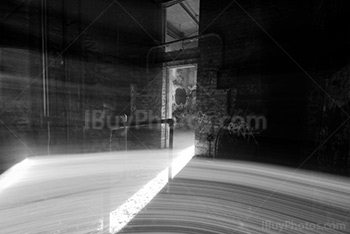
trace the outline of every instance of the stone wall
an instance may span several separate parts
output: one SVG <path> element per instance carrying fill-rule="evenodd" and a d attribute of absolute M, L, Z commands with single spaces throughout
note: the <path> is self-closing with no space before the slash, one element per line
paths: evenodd
<path fill-rule="evenodd" d="M 252 1 L 239 3 L 223 0 L 219 6 L 211 0 L 201 0 L 201 14 L 200 33 L 204 35 L 214 33 L 221 37 L 221 41 L 215 37 L 199 39 L 200 57 L 198 68 L 197 112 L 202 123 L 196 131 L 196 155 L 213 156 L 215 149 L 219 152 L 216 156 L 234 159 L 243 159 L 276 163 L 310 168 L 312 149 L 318 151 L 323 139 L 332 138 L 324 147 L 333 148 L 336 152 L 330 153 L 329 160 L 344 163 L 349 160 L 348 143 L 349 139 L 346 135 L 345 125 L 339 131 L 344 133 L 330 134 L 338 125 L 332 125 L 331 119 L 346 120 L 346 113 L 325 106 L 329 101 L 346 103 L 341 97 L 346 93 L 348 76 L 344 67 L 349 59 L 349 19 L 346 13 L 350 5 L 344 1 L 303 2 L 279 1 Z M 215 139 L 210 145 L 208 136 L 218 137 L 228 125 L 230 116 L 239 116 L 245 118 L 249 116 L 258 116 L 266 118 L 267 129 L 251 129 L 250 143 L 235 144 L 226 139 L 215 145 Z M 230 140 L 237 142 L 242 140 L 242 134 Z M 338 80 L 330 78 L 342 73 Z M 244 150 L 247 145 L 255 150 Z M 337 143 L 343 145 L 336 150 Z M 342 168 L 340 174 L 347 174 Z M 324 163 L 323 172 L 328 163 Z M 332 174 L 337 170 L 335 165 Z"/>
<path fill-rule="evenodd" d="M 305 155 L 313 155 L 306 163 L 306 167 L 315 170 L 336 174 L 350 176 L 350 159 L 349 155 L 350 149 L 349 137 L 350 129 L 349 117 L 350 107 L 349 103 L 350 75 L 350 66 L 348 64 L 336 72 L 329 74 L 322 74 L 325 77 L 323 85 L 325 93 L 316 88 L 311 91 L 309 95 L 310 100 L 308 110 L 308 127 L 309 137 L 305 148 Z"/>

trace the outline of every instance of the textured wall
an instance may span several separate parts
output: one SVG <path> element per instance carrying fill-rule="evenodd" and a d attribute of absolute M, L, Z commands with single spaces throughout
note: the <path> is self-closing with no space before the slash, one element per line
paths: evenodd
<path fill-rule="evenodd" d="M 108 8 L 110 1 L 89 1 L 47 0 L 47 17 L 48 81 L 50 118 L 45 117 L 43 111 L 42 49 L 41 32 L 40 1 L 27 1 L 19 7 L 1 25 L 0 63 L 1 67 L 1 107 L 9 106 L 0 117 L 4 124 L 1 128 L 1 155 L 1 164 L 11 165 L 22 158 L 30 155 L 47 154 L 49 146 L 51 154 L 105 151 L 110 149 L 110 132 L 106 122 L 108 116 L 131 114 L 130 101 L 130 83 L 145 87 L 146 75 L 146 57 L 148 49 L 156 44 L 160 39 L 159 24 L 159 5 L 152 1 L 119 1 Z M 101 129 L 92 129 L 91 114 L 94 110 L 104 114 L 102 120 L 105 126 Z M 4 1 L 1 11 L 5 15 L 16 7 L 16 2 Z M 123 149 L 124 145 L 122 136 L 118 135 L 115 140 L 112 149 Z M 15 101 L 10 102 L 19 94 Z"/>
<path fill-rule="evenodd" d="M 336 137 L 329 144 L 341 144 L 336 153 L 329 156 L 329 160 L 346 162 L 349 158 L 348 139 L 344 134 L 338 133 L 331 137 L 331 129 L 336 130 L 337 125 L 333 126 L 323 118 L 344 120 L 346 115 L 342 110 L 338 115 L 325 106 L 325 102 L 345 102 L 341 97 L 346 93 L 348 76 L 344 67 L 349 59 L 349 19 L 346 12 L 350 5 L 344 1 L 301 2 L 281 1 L 253 1 L 238 3 L 224 0 L 219 7 L 213 1 L 201 0 L 201 19 L 200 30 L 202 34 L 216 33 L 222 38 L 222 44 L 215 38 L 201 39 L 199 44 L 201 53 L 198 69 L 198 113 L 202 123 L 197 130 L 196 139 L 196 154 L 207 156 L 214 153 L 209 151 L 208 135 L 213 134 L 215 138 L 225 124 L 222 120 L 218 125 L 214 123 L 223 116 L 237 115 L 242 116 L 257 115 L 266 117 L 268 127 L 254 136 L 258 144 L 250 143 L 236 144 L 224 139 L 219 146 L 219 155 L 230 158 L 266 161 L 297 166 L 301 164 L 306 167 L 309 156 L 323 142 L 319 138 Z M 232 139 L 238 142 L 242 140 L 242 136 Z M 256 148 L 253 150 L 245 150 L 246 146 Z M 321 133 L 328 129 L 327 134 Z M 346 174 L 343 168 L 341 174 Z M 334 85 L 339 82 L 343 85 Z M 334 166 L 333 173 L 337 170 Z M 253 159 L 248 157 L 254 155 Z"/>

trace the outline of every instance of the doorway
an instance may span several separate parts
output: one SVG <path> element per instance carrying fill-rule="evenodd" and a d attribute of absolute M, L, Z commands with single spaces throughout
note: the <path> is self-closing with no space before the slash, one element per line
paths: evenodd
<path fill-rule="evenodd" d="M 195 133 L 196 98 L 197 65 L 191 65 L 171 67 L 168 68 L 167 77 L 167 101 L 167 113 L 168 117 L 174 119 L 174 148 L 181 149 L 189 147 L 194 145 Z"/>

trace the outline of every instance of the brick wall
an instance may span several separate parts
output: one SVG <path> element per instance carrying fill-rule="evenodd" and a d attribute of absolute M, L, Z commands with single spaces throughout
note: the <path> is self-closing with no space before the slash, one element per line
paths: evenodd
<path fill-rule="evenodd" d="M 208 142 L 207 138 L 211 135 L 214 136 L 218 133 L 220 120 L 224 117 L 227 111 L 227 90 L 219 90 L 217 83 L 218 79 L 217 75 L 222 66 L 223 60 L 223 43 L 220 35 L 208 34 L 199 40 L 200 56 L 198 64 L 197 83 L 197 96 L 196 100 L 197 106 L 197 111 L 200 121 L 199 126 L 196 130 L 195 135 L 195 143 L 196 149 L 195 154 L 198 156 L 208 156 L 213 154 L 213 152 L 209 152 L 209 148 L 213 148 L 213 142 Z M 204 119 L 200 118 L 204 117 Z"/>
<path fill-rule="evenodd" d="M 299 165 L 305 161 L 310 154 L 305 153 L 306 144 L 312 143 L 317 149 L 317 137 L 319 129 L 315 123 L 321 121 L 321 115 L 315 117 L 315 113 L 321 113 L 323 99 L 329 99 L 317 84 L 325 88 L 327 77 L 342 69 L 346 64 L 349 57 L 349 18 L 345 13 L 349 8 L 349 4 L 344 1 L 331 2 L 325 1 L 321 3 L 314 2 L 272 1 L 254 1 L 244 2 L 220 1 L 220 5 L 213 1 L 207 0 L 201 0 L 201 14 L 200 33 L 205 34 L 216 33 L 222 38 L 222 44 L 214 38 L 206 39 L 201 39 L 199 45 L 201 54 L 198 69 L 198 113 L 211 121 L 222 117 L 237 114 L 245 115 L 250 114 L 265 116 L 267 120 L 267 128 L 255 137 L 260 145 L 250 144 L 258 150 L 246 151 L 249 155 L 253 153 L 256 160 Z M 196 155 L 210 155 L 207 136 L 212 133 L 217 136 L 220 127 L 204 122 L 196 132 Z M 232 146 L 227 142 L 219 150 L 219 154 L 238 159 L 245 158 L 237 148 L 244 148 L 248 144 L 239 144 Z M 316 92 L 320 95 L 312 103 L 312 117 L 310 111 L 310 94 Z M 309 125 L 307 120 L 314 116 L 314 124 Z M 343 158 L 349 158 L 348 151 Z M 346 75 L 341 79 L 348 79 Z"/>

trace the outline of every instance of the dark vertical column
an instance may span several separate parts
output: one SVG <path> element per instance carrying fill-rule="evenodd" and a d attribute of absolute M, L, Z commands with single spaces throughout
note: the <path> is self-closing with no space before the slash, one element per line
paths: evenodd
<path fill-rule="evenodd" d="M 169 181 L 171 180 L 172 176 L 172 171 L 173 153 L 173 149 L 174 131 L 174 121 L 171 119 L 169 119 L 165 121 L 168 121 L 169 129 L 169 162 L 168 173 L 168 177 Z M 169 182 L 167 186 L 167 191 L 169 191 L 170 187 L 170 186 Z"/>
<path fill-rule="evenodd" d="M 63 51 L 62 57 L 62 61 L 63 77 L 62 82 L 64 82 L 64 84 L 65 90 L 63 94 L 63 98 L 65 118 L 65 133 L 66 137 L 65 142 L 65 153 L 69 152 L 70 134 L 70 118 L 69 120 L 70 112 L 70 104 L 71 100 L 70 93 L 70 89 L 71 87 L 67 69 L 68 57 L 68 53 L 69 49 L 66 50 L 66 46 L 67 47 L 69 42 L 67 42 L 67 32 L 68 18 L 72 11 L 69 11 L 68 15 L 66 12 L 69 10 L 66 6 L 66 1 L 62 0 L 62 8 L 61 12 L 62 26 L 62 48 L 64 52 Z"/>
<path fill-rule="evenodd" d="M 79 65 L 78 76 L 79 78 L 77 82 L 78 86 L 78 111 L 76 114 L 77 118 L 82 122 L 77 126 L 80 126 L 81 132 L 76 134 L 80 138 L 79 143 L 79 147 L 81 147 L 80 152 L 85 152 L 85 144 L 86 140 L 85 127 L 84 120 L 85 122 L 85 84 L 84 65 L 85 67 L 84 58 L 85 58 L 84 53 L 84 47 L 82 41 L 82 37 L 81 33 L 83 29 L 82 8 L 82 2 L 81 0 L 77 0 L 77 36 L 79 36 L 77 47 L 77 60 Z"/>
<path fill-rule="evenodd" d="M 2 112 L 4 107 L 3 98 L 3 75 L 1 71 L 0 72 L 0 113 Z M 3 42 L 4 37 L 2 36 L 0 36 L 0 67 L 3 67 L 3 59 L 2 57 L 4 41 Z M 0 134 L 0 151 L 3 151 L 4 147 L 4 138 L 3 134 Z M 5 170 L 4 161 L 4 160 L 1 156 L 0 158 L 0 174 Z M 0 25 L 0 35 L 4 35 L 4 27 L 2 22 Z M 4 131 L 4 127 L 1 123 L 0 125 L 0 131 L 2 132 Z M 1 113 L 0 115 L 0 121 L 1 119 Z"/>
<path fill-rule="evenodd" d="M 32 82 L 33 82 L 30 89 L 30 96 L 31 106 L 30 117 L 31 121 L 30 142 L 31 140 L 30 146 L 35 152 L 38 156 L 42 154 L 41 136 L 42 136 L 44 122 L 43 115 L 43 95 L 42 72 L 41 45 L 41 1 L 36 1 L 30 3 L 28 7 L 29 21 L 29 48 L 30 52 L 29 65 L 29 71 Z"/>
<path fill-rule="evenodd" d="M 48 77 L 49 71 L 48 73 L 49 68 L 48 59 L 48 38 L 47 31 L 48 33 L 47 20 L 47 0 L 41 0 L 41 13 L 40 11 L 41 19 L 41 62 L 42 70 L 41 74 L 42 78 L 42 89 L 43 111 L 43 124 L 46 128 L 46 144 L 44 144 L 44 138 L 41 145 L 46 147 L 47 154 L 50 154 L 50 144 L 51 134 L 50 130 L 49 109 L 49 101 L 48 103 L 49 95 L 48 89 L 49 87 L 49 81 Z"/>
<path fill-rule="evenodd" d="M 174 133 L 174 122 L 172 119 L 169 123 L 169 129 L 170 127 L 169 134 L 169 149 L 171 149 L 172 151 L 173 147 Z"/>

